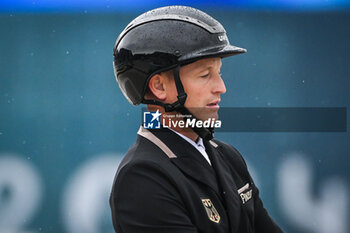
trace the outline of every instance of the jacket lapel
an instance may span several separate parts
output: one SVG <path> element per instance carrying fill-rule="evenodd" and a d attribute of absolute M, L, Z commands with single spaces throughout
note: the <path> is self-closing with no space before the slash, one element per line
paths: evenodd
<path fill-rule="evenodd" d="M 232 232 L 236 233 L 239 227 L 241 212 L 241 200 L 237 192 L 237 187 L 229 168 L 225 163 L 225 160 L 221 157 L 224 156 L 220 151 L 220 146 L 216 145 L 216 147 L 209 142 L 205 142 L 205 146 L 208 154 L 212 163 L 212 165 L 218 177 L 218 180 L 222 189 L 225 202 L 230 223 L 230 228 Z"/>
<path fill-rule="evenodd" d="M 213 169 L 205 159 L 201 153 L 188 142 L 181 137 L 175 133 L 168 129 L 164 128 L 160 130 L 150 130 L 152 134 L 162 141 L 176 156 L 176 158 L 171 158 L 171 162 L 172 162 L 185 174 L 198 182 L 208 186 L 212 189 L 219 195 L 219 189 L 216 178 L 215 173 Z"/>

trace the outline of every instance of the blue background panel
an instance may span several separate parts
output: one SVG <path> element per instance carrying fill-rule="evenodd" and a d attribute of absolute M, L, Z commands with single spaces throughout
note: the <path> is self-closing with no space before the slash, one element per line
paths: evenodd
<path fill-rule="evenodd" d="M 113 232 L 108 200 L 114 174 L 123 155 L 136 139 L 136 133 L 141 121 L 141 107 L 131 107 L 118 88 L 112 70 L 112 49 L 118 35 L 131 20 L 136 17 L 137 13 L 70 14 L 0 14 L 0 232 L 37 232 L 72 233 L 89 232 L 108 233 Z M 220 10 L 202 7 L 203 11 L 208 11 L 224 25 L 232 44 L 249 49 L 248 53 L 223 60 L 222 72 L 227 91 L 222 97 L 221 107 L 345 107 L 350 108 L 350 68 L 348 64 L 350 59 L 350 12 L 317 12 L 309 13 L 244 11 Z M 250 171 L 259 187 L 266 207 L 274 218 L 287 232 L 298 233 L 345 233 L 349 232 L 350 193 L 350 139 L 348 126 L 347 132 L 337 133 L 217 133 L 216 137 L 235 146 L 247 160 Z"/>

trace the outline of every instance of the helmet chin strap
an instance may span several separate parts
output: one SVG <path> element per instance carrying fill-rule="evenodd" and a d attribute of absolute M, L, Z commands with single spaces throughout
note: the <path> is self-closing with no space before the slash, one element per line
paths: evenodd
<path fill-rule="evenodd" d="M 179 65 L 173 69 L 174 78 L 178 95 L 177 97 L 177 101 L 171 104 L 163 103 L 159 101 L 155 100 L 144 100 L 141 102 L 145 104 L 158 105 L 164 107 L 165 111 L 166 112 L 170 112 L 175 111 L 187 116 L 189 115 L 192 117 L 184 117 L 185 120 L 189 119 L 193 119 L 198 120 L 184 105 L 187 98 L 187 95 L 184 90 L 183 86 L 181 82 L 179 73 L 180 69 Z M 208 141 L 212 139 L 213 138 L 214 128 L 196 127 L 196 126 L 191 129 L 197 134 L 197 135 L 203 139 Z"/>

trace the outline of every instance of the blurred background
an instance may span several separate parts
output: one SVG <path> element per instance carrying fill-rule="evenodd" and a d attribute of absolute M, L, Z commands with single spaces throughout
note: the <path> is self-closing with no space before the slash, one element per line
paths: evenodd
<path fill-rule="evenodd" d="M 113 233 L 108 200 L 115 172 L 123 155 L 134 142 L 141 119 L 141 107 L 130 106 L 116 84 L 112 67 L 112 50 L 117 36 L 130 21 L 141 13 L 157 7 L 179 4 L 196 7 L 210 14 L 222 23 L 226 29 L 231 43 L 248 49 L 248 53 L 223 60 L 223 77 L 228 92 L 222 97 L 222 107 L 350 107 L 350 2 L 346 0 L 308 0 L 194 1 L 177 1 L 73 0 L 69 1 L 59 0 L 1 0 L 0 8 L 0 233 L 38 232 L 67 233 Z M 216 133 L 216 137 L 235 146 L 243 155 L 256 182 L 260 188 L 262 199 L 269 212 L 285 231 L 291 233 L 350 233 L 350 136 L 348 132 L 297 132 L 293 133 L 251 132 Z"/>

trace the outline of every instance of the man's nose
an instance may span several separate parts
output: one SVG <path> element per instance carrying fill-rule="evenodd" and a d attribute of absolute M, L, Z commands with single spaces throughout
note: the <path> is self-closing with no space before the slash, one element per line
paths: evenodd
<path fill-rule="evenodd" d="M 213 87 L 213 92 L 216 93 L 224 94 L 226 91 L 225 83 L 224 82 L 220 74 L 217 74 L 215 80 L 214 89 Z"/>

